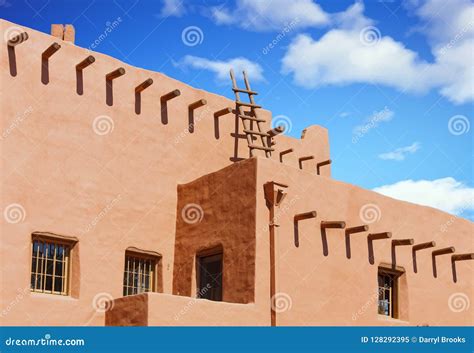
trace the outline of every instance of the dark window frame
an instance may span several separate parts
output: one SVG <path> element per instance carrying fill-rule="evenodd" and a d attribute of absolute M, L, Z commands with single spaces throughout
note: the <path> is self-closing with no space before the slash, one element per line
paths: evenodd
<path fill-rule="evenodd" d="M 404 271 L 383 267 L 382 266 L 378 268 L 377 277 L 378 299 L 378 304 L 377 306 L 378 314 L 395 319 L 399 319 L 399 311 L 400 305 L 399 301 L 400 297 L 400 278 L 404 273 Z M 386 305 L 381 305 L 382 301 L 386 303 Z"/>
<path fill-rule="evenodd" d="M 196 256 L 196 278 L 197 290 L 196 297 L 200 299 L 207 299 L 213 301 L 223 301 L 224 291 L 223 279 L 224 273 L 224 252 L 222 247 L 220 246 L 209 249 L 199 252 Z M 220 266 L 220 272 L 215 279 L 212 274 L 205 269 L 209 268 L 210 264 L 214 264 L 217 262 Z M 212 281 L 218 284 L 217 286 L 213 286 L 208 282 L 204 283 L 210 276 Z"/>
<path fill-rule="evenodd" d="M 161 255 L 157 253 L 148 252 L 137 250 L 130 250 L 126 249 L 125 253 L 122 288 L 124 297 L 127 296 L 145 293 L 158 292 L 161 288 L 160 267 L 162 259 Z M 132 283 L 130 283 L 130 275 L 132 275 Z M 147 274 L 146 274 L 141 270 L 147 270 Z M 148 286 L 146 281 L 148 276 Z M 145 283 L 141 283 L 143 279 Z M 137 283 L 135 284 L 135 279 Z"/>
<path fill-rule="evenodd" d="M 73 262 L 72 259 L 75 252 L 75 246 L 79 239 L 73 237 L 65 236 L 47 232 L 34 232 L 31 237 L 30 260 L 30 291 L 34 293 L 39 293 L 65 296 L 69 296 L 71 293 L 73 274 L 72 267 Z M 62 274 L 58 275 L 59 271 Z"/>

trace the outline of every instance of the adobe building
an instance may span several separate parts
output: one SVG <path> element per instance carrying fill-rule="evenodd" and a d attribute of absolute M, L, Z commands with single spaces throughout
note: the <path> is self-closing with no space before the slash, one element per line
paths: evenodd
<path fill-rule="evenodd" d="M 72 26 L 53 26 L 52 36 L 2 20 L 1 81 L 1 280 L 1 325 L 418 325 L 473 325 L 473 244 L 473 223 L 440 211 L 397 200 L 331 178 L 328 131 L 321 126 L 309 126 L 299 140 L 282 134 L 282 129 L 271 125 L 271 112 L 258 107 L 258 98 L 246 82 L 233 85 L 236 101 L 195 88 L 161 74 L 133 67 L 110 57 L 75 46 Z"/>

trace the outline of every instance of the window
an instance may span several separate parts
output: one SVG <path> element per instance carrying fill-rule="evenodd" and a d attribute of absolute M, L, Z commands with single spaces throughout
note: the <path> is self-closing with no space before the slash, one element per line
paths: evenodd
<path fill-rule="evenodd" d="M 383 268 L 379 268 L 378 277 L 378 312 L 379 314 L 395 318 L 399 317 L 398 316 L 398 279 L 401 274 L 397 271 L 393 271 Z"/>
<path fill-rule="evenodd" d="M 146 292 L 153 292 L 157 291 L 157 265 L 160 260 L 160 256 L 153 256 L 142 253 L 126 251 L 125 262 L 123 286 L 123 295 L 125 296 L 138 294 Z"/>
<path fill-rule="evenodd" d="M 198 298 L 202 298 L 215 301 L 222 301 L 222 281 L 223 259 L 223 255 L 222 252 L 210 255 L 198 256 L 198 290 L 197 294 Z"/>
<path fill-rule="evenodd" d="M 72 244 L 67 242 L 63 242 L 57 239 L 50 239 L 33 237 L 32 242 L 32 256 L 31 279 L 31 290 L 37 292 L 61 295 L 68 295 L 69 291 L 70 258 Z"/>

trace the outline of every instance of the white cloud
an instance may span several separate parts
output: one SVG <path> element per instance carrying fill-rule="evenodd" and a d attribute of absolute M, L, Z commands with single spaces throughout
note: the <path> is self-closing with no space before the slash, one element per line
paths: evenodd
<path fill-rule="evenodd" d="M 374 24 L 374 21 L 368 18 L 363 15 L 364 10 L 364 6 L 362 2 L 357 1 L 351 6 L 344 11 L 339 13 L 334 14 L 333 22 L 338 28 L 343 29 L 361 29 L 368 26 Z"/>
<path fill-rule="evenodd" d="M 400 161 L 404 160 L 407 154 L 412 154 L 419 150 L 421 146 L 422 145 L 418 142 L 414 142 L 414 143 L 408 146 L 398 148 L 393 151 L 385 153 L 379 154 L 379 158 L 385 160 L 393 160 Z"/>
<path fill-rule="evenodd" d="M 226 60 L 210 60 L 205 58 L 188 55 L 183 58 L 183 60 L 177 65 L 183 67 L 190 67 L 196 69 L 206 70 L 215 73 L 217 81 L 227 82 L 229 79 L 229 70 L 233 69 L 237 75 L 244 70 L 245 70 L 250 80 L 257 82 L 260 81 L 264 81 L 263 70 L 259 64 L 242 57 L 239 57 Z"/>
<path fill-rule="evenodd" d="M 332 29 L 318 39 L 313 39 L 309 34 L 301 34 L 292 41 L 282 61 L 282 72 L 293 75 L 295 84 L 308 88 L 330 85 L 345 85 L 355 83 L 377 84 L 392 87 L 404 92 L 422 93 L 432 89 L 438 89 L 441 95 L 458 104 L 474 100 L 474 71 L 471 64 L 474 51 L 474 40 L 470 39 L 474 21 L 468 22 L 467 12 L 460 13 L 456 16 L 458 24 L 444 40 L 440 40 L 433 49 L 434 61 L 431 63 L 421 59 L 416 52 L 407 48 L 401 43 L 388 36 L 383 36 L 377 28 L 372 26 L 361 28 L 361 26 L 373 23 L 363 16 L 363 3 L 356 3 L 342 14 L 335 16 L 339 28 Z M 430 33 L 438 33 L 438 27 L 434 26 Z M 471 12 L 471 7 L 463 7 L 465 11 Z M 452 39 L 446 43 L 446 38 Z M 460 2 L 464 0 L 454 0 Z"/>
<path fill-rule="evenodd" d="M 311 0 L 294 0 L 290 1 L 284 0 L 237 0 L 236 7 L 232 9 L 223 6 L 219 7 L 215 7 L 211 9 L 211 16 L 217 24 L 223 24 L 228 25 L 235 24 L 249 30 L 264 31 L 280 30 L 289 23 L 296 21 L 298 27 L 303 28 L 321 26 L 329 24 L 330 20 L 329 16 L 318 4 Z"/>
<path fill-rule="evenodd" d="M 474 39 L 466 40 L 452 46 L 448 44 L 435 51 L 435 55 L 437 59 L 437 63 L 434 68 L 433 74 L 438 76 L 443 82 L 440 93 L 456 104 L 460 104 L 474 100 L 474 70 L 472 64 L 474 60 Z"/>
<path fill-rule="evenodd" d="M 167 17 L 174 16 L 179 17 L 185 14 L 186 10 L 183 3 L 184 0 L 163 0 L 163 6 L 160 13 L 160 17 Z"/>
<path fill-rule="evenodd" d="M 443 45 L 457 38 L 457 40 L 470 39 L 474 38 L 474 3 L 469 0 L 452 0 L 448 1 L 442 0 L 428 0 L 418 4 L 412 4 L 412 7 L 420 19 L 424 22 L 423 25 L 415 29 L 427 35 L 432 44 L 435 48 Z"/>
<path fill-rule="evenodd" d="M 459 215 L 466 211 L 470 211 L 474 210 L 474 188 L 467 186 L 451 177 L 432 180 L 421 180 L 417 181 L 411 180 L 405 180 L 389 185 L 385 185 L 372 190 L 393 198 L 418 204 L 433 207 L 451 213 Z"/>
<path fill-rule="evenodd" d="M 331 30 L 318 40 L 313 40 L 309 35 L 303 34 L 294 39 L 283 59 L 283 72 L 292 74 L 296 84 L 308 88 L 333 84 L 368 83 L 386 85 L 400 89 L 418 92 L 426 90 L 429 80 L 429 65 L 420 61 L 416 53 L 407 49 L 400 43 L 389 37 L 383 37 L 374 45 L 367 45 L 361 40 L 359 31 L 349 30 Z"/>

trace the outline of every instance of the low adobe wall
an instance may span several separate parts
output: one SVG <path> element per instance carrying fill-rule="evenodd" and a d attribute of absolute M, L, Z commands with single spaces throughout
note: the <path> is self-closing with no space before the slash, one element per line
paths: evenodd
<path fill-rule="evenodd" d="M 105 322 L 107 326 L 201 326 L 252 326 L 269 325 L 269 317 L 260 307 L 255 304 L 238 304 L 212 301 L 172 295 L 152 293 L 147 293 L 117 299 L 110 304 L 112 309 L 106 312 L 106 317 Z"/>

